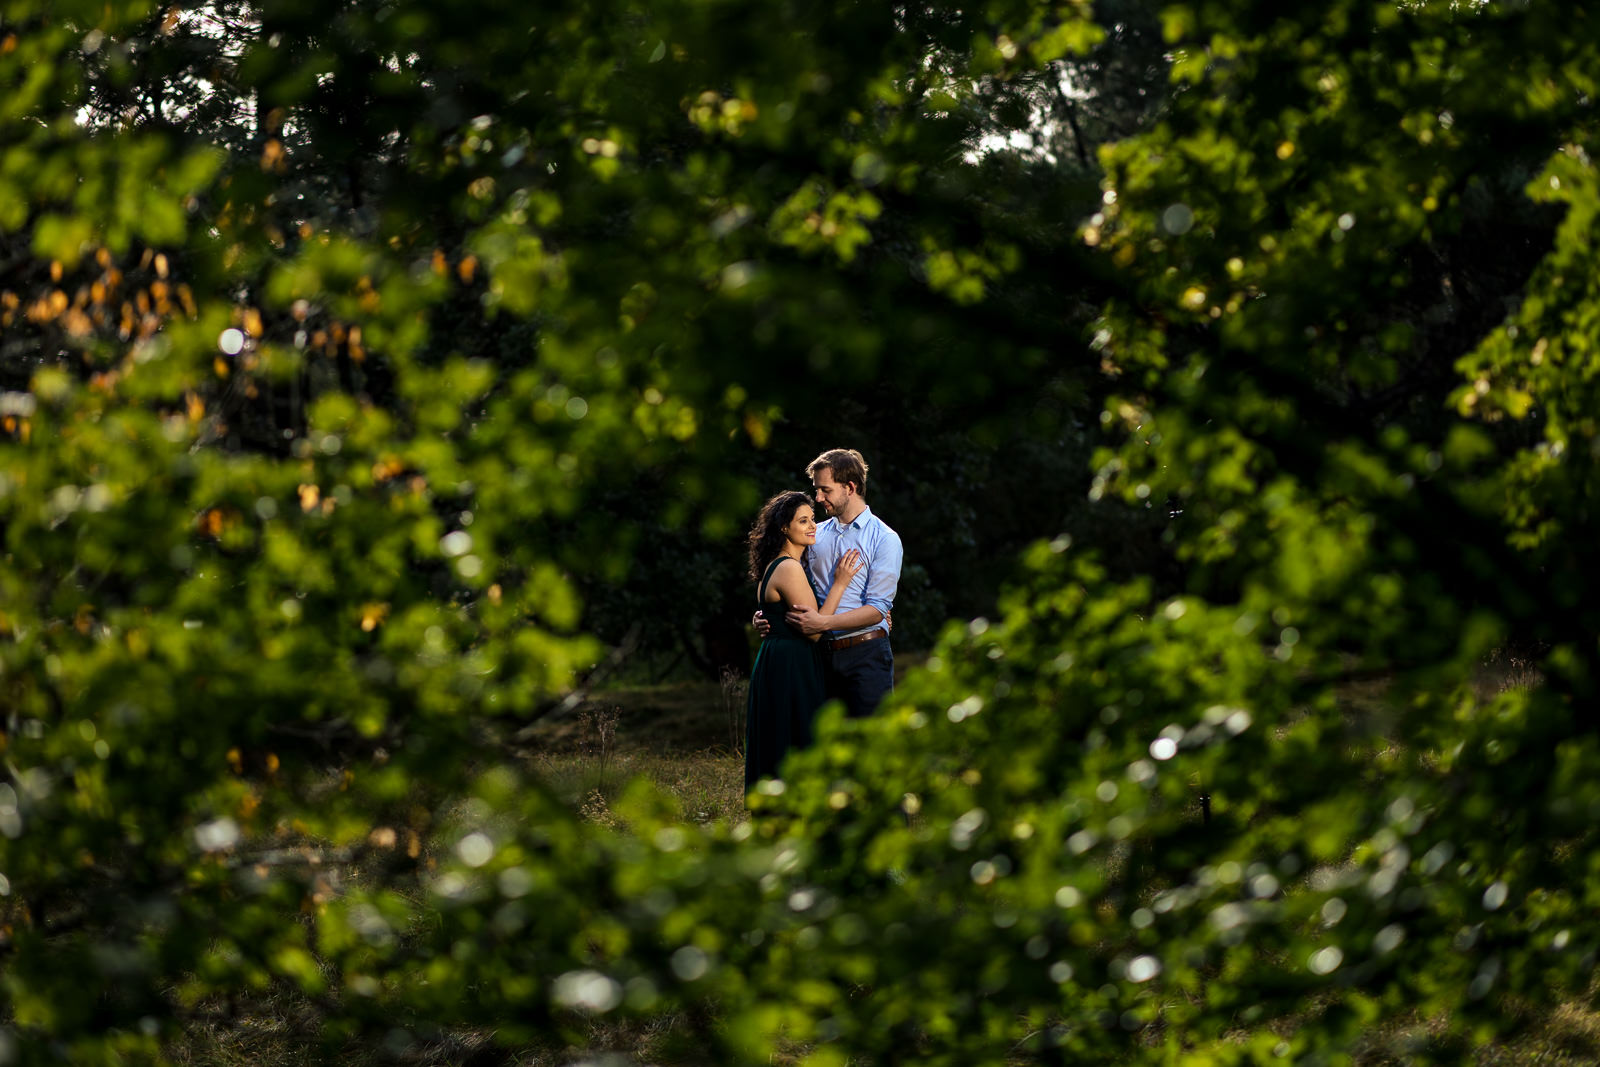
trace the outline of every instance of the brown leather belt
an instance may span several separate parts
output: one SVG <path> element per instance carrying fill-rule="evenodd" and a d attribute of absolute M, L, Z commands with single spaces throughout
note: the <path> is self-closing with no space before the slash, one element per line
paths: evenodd
<path fill-rule="evenodd" d="M 868 642 L 886 636 L 886 631 L 878 628 L 865 633 L 837 639 L 827 639 L 825 643 L 828 651 L 834 652 Z"/>

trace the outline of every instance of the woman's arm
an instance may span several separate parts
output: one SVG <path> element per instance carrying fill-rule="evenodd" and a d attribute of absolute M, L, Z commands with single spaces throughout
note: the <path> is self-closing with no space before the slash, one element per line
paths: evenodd
<path fill-rule="evenodd" d="M 837 611 L 839 603 L 852 578 L 864 567 L 863 557 L 858 549 L 850 549 L 841 557 L 836 566 L 833 581 L 824 603 L 818 610 L 821 615 L 831 618 Z"/>
<path fill-rule="evenodd" d="M 859 551 L 852 549 L 843 556 L 836 565 L 833 581 L 822 609 L 816 609 L 814 596 L 790 602 L 786 613 L 791 625 L 795 627 L 810 640 L 819 640 L 826 630 L 850 628 L 852 624 L 848 621 L 851 616 L 881 616 L 877 609 L 862 607 L 840 615 L 836 614 L 839 603 L 852 578 L 865 566 L 864 558 Z M 877 622 L 877 618 L 863 618 L 856 625 L 865 625 Z M 798 625 L 796 618 L 806 620 L 805 625 Z"/>
<path fill-rule="evenodd" d="M 815 631 L 804 633 L 808 640 L 819 640 L 823 632 L 834 627 L 826 625 L 833 618 L 841 599 L 851 580 L 864 566 L 864 558 L 858 550 L 851 549 L 837 562 L 832 584 L 822 608 L 818 608 L 815 596 L 804 569 L 798 562 L 785 562 L 780 564 L 769 586 L 778 592 L 788 611 L 801 611 L 813 618 L 820 620 L 821 624 Z"/>
<path fill-rule="evenodd" d="M 789 624 L 809 638 L 829 630 L 846 630 L 872 626 L 883 619 L 883 613 L 879 608 L 865 604 L 841 613 L 837 611 L 839 602 L 851 579 L 866 566 L 864 556 L 852 548 L 838 563 L 825 606 L 819 610 L 811 610 L 804 604 L 791 605 L 786 613 Z"/>
<path fill-rule="evenodd" d="M 779 596 L 778 603 L 784 605 L 803 604 L 811 610 L 816 610 L 816 599 L 803 567 L 797 560 L 787 560 L 780 563 L 769 584 L 769 590 L 775 590 Z M 808 639 L 814 641 L 821 635 L 807 635 Z"/>

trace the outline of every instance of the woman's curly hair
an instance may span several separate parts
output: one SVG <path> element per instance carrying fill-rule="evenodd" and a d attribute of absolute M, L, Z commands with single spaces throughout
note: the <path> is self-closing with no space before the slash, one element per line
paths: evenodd
<path fill-rule="evenodd" d="M 781 553 L 786 540 L 784 530 L 801 506 L 815 506 L 808 494 L 798 491 L 783 491 L 774 496 L 765 503 L 752 526 L 749 536 L 749 572 L 752 581 L 759 583 L 765 574 L 766 568 Z"/>

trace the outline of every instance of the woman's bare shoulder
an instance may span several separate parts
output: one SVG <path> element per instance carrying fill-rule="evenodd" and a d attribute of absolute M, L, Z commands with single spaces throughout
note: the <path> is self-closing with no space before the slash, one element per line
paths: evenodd
<path fill-rule="evenodd" d="M 792 557 L 783 557 L 772 571 L 769 584 L 789 584 L 799 581 L 807 581 L 802 563 Z"/>
<path fill-rule="evenodd" d="M 804 569 L 800 562 L 792 557 L 782 557 L 773 569 L 767 582 L 768 599 L 773 601 L 783 599 L 792 594 L 791 590 L 797 589 L 797 583 L 806 582 Z"/>

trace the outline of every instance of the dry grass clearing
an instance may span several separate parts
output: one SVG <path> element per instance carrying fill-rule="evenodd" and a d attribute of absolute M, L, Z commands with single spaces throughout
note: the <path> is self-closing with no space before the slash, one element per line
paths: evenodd
<path fill-rule="evenodd" d="M 743 818 L 743 682 L 731 679 L 720 686 L 709 683 L 682 683 L 611 690 L 595 694 L 569 711 L 554 715 L 523 732 L 524 754 L 530 766 L 555 792 L 589 817 L 608 823 L 608 806 L 625 784 L 637 777 L 647 778 L 677 801 L 686 821 L 699 822 Z"/>

